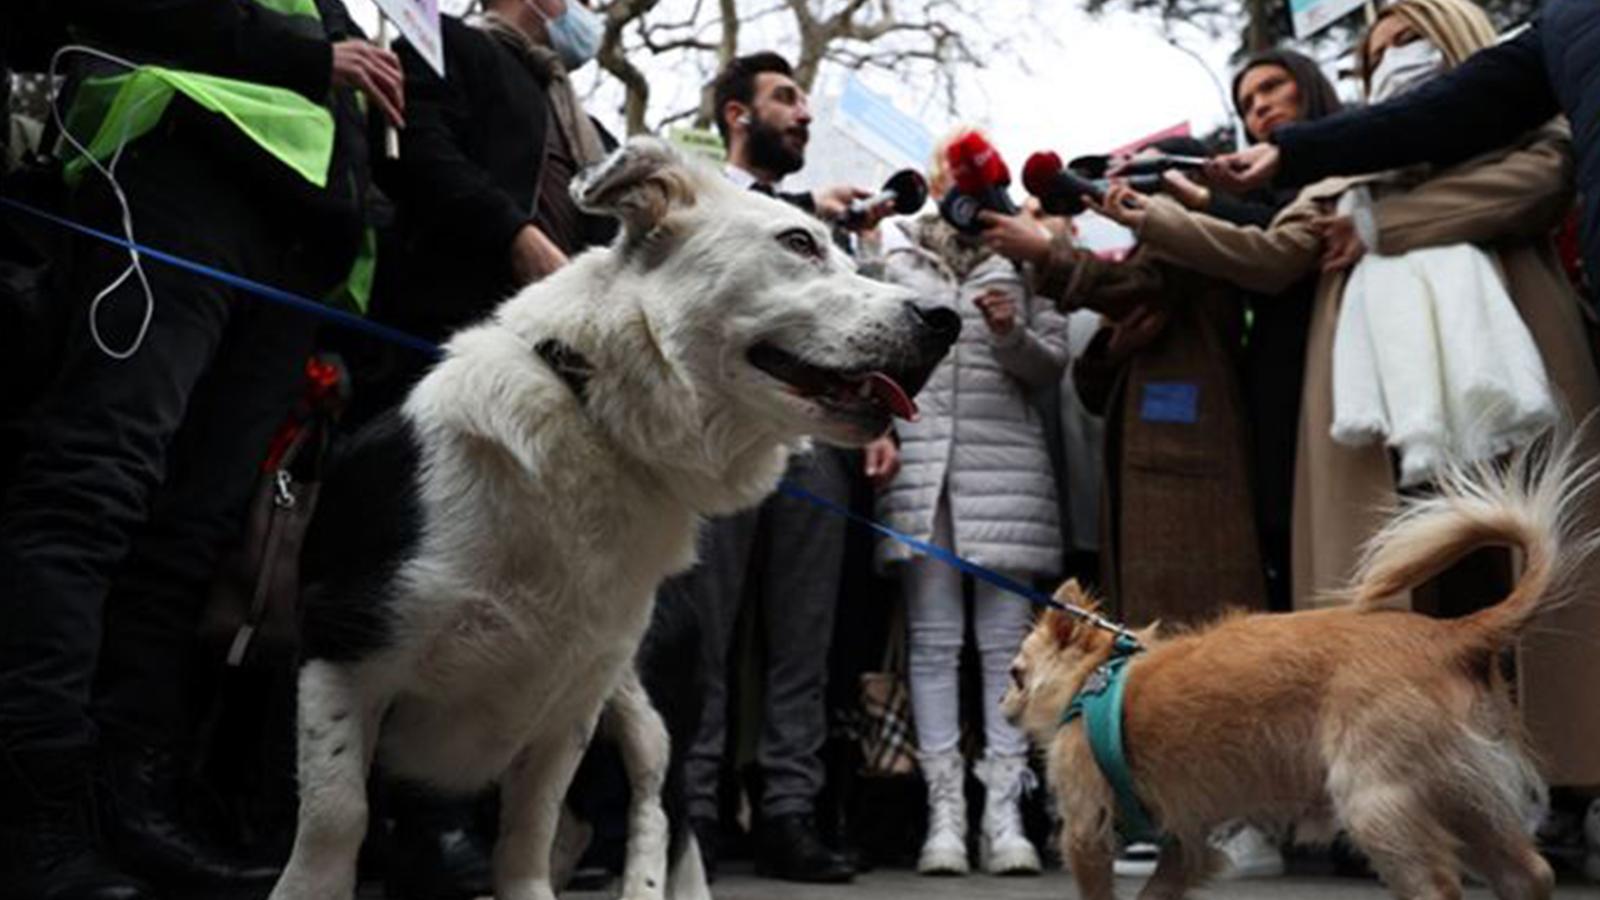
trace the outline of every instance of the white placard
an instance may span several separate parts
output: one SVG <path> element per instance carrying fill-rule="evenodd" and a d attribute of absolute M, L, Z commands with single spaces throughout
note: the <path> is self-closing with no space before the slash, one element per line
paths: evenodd
<path fill-rule="evenodd" d="M 1298 39 L 1304 39 L 1353 11 L 1365 5 L 1365 0 L 1290 0 L 1290 6 L 1294 32 Z"/>
<path fill-rule="evenodd" d="M 445 71 L 438 0 L 374 0 L 382 15 L 395 25 L 412 47 L 441 77 L 445 77 Z"/>

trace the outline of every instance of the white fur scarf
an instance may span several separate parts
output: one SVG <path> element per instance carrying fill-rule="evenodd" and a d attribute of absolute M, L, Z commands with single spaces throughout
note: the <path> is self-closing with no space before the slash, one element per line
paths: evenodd
<path fill-rule="evenodd" d="M 1401 487 L 1425 483 L 1447 460 L 1472 461 L 1491 458 L 1519 446 L 1556 421 L 1557 409 L 1540 354 L 1505 288 L 1496 265 L 1484 251 L 1470 244 L 1419 249 L 1394 257 L 1369 253 L 1353 268 L 1345 288 L 1333 348 L 1334 440 L 1354 447 L 1382 439 L 1399 452 Z"/>

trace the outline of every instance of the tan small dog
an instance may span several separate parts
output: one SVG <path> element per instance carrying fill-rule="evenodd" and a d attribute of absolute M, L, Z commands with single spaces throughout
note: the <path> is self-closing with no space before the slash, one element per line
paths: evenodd
<path fill-rule="evenodd" d="M 1544 805 L 1546 788 L 1527 752 L 1498 661 L 1530 619 L 1570 588 L 1573 571 L 1595 539 L 1577 539 L 1572 510 L 1594 476 L 1592 467 L 1575 465 L 1571 443 L 1542 444 L 1503 469 L 1456 472 L 1435 497 L 1409 502 L 1374 540 L 1344 607 L 1284 615 L 1233 615 L 1191 632 L 1166 637 L 1153 627 L 1140 634 L 1147 649 L 1130 662 L 1123 719 L 1126 754 L 1138 795 L 1168 840 L 1140 900 L 1175 900 L 1208 874 L 1214 860 L 1206 838 L 1217 826 L 1237 819 L 1275 830 L 1296 825 L 1296 839 L 1324 840 L 1343 828 L 1368 856 L 1395 895 L 1408 900 L 1452 900 L 1461 896 L 1459 869 L 1464 858 L 1502 900 L 1550 897 L 1554 876 L 1529 839 L 1529 822 Z M 1066 819 L 1062 847 L 1084 900 L 1113 899 L 1115 795 L 1092 755 L 1081 717 L 1063 728 L 1058 722 L 1071 699 L 1112 651 L 1113 636 L 1054 610 L 1046 614 L 1022 646 L 1002 708 L 1048 755 L 1047 774 Z M 1520 582 L 1503 602 L 1464 618 L 1444 621 L 1381 607 L 1382 601 L 1420 584 L 1472 549 L 1497 543 L 1518 548 L 1526 564 Z M 1092 604 L 1074 581 L 1057 594 L 1069 604 Z"/>

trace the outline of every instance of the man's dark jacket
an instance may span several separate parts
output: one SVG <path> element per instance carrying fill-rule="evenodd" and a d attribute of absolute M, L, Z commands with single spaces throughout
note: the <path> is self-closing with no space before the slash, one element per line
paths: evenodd
<path fill-rule="evenodd" d="M 485 314 L 518 287 L 509 259 L 512 241 L 522 226 L 533 223 L 551 113 L 546 84 L 534 75 L 515 52 L 484 31 L 450 17 L 441 18 L 445 73 L 443 79 L 407 44 L 396 45 L 406 74 L 407 106 L 399 160 L 380 167 L 380 182 L 398 207 L 398 229 L 382 255 L 390 261 L 379 285 L 379 315 L 399 326 L 436 340 Z M 607 242 L 616 233 L 613 220 L 586 216 L 582 221 L 585 247 Z M 615 142 L 602 130 L 602 141 L 612 147 Z"/>
<path fill-rule="evenodd" d="M 382 202 L 371 193 L 367 117 L 351 89 L 332 89 L 332 42 L 362 36 L 340 0 L 316 0 L 321 24 L 273 11 L 248 0 L 70 0 L 55 11 L 67 25 L 71 38 L 133 60 L 286 88 L 331 109 L 336 128 L 326 188 L 317 188 L 268 155 L 225 119 L 181 98 L 168 109 L 166 126 L 138 140 L 174 139 L 202 147 L 214 158 L 227 160 L 236 168 L 238 184 L 258 201 L 264 213 L 296 232 L 309 252 L 302 255 L 311 283 L 332 287 L 347 275 L 374 210 Z M 121 69 L 71 55 L 72 76 L 117 74 Z M 50 48 L 33 47 L 33 59 L 47 59 Z"/>
<path fill-rule="evenodd" d="M 1600 5 L 1591 0 L 1547 0 L 1535 24 L 1511 40 L 1475 54 L 1456 69 L 1388 103 L 1278 129 L 1271 138 L 1282 150 L 1281 184 L 1304 184 L 1330 175 L 1363 173 L 1427 162 L 1443 167 L 1503 146 L 1556 115 L 1564 112 L 1572 123 L 1577 185 L 1582 199 L 1582 242 L 1585 268 L 1593 278 L 1600 274 Z"/>

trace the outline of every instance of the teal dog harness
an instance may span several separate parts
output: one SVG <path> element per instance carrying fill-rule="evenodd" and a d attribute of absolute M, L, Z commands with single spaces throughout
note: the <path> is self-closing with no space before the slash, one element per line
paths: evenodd
<path fill-rule="evenodd" d="M 1118 637 L 1110 658 L 1092 673 L 1062 713 L 1060 724 L 1065 726 L 1081 716 L 1095 761 L 1114 790 L 1117 808 L 1118 829 L 1125 841 L 1156 841 L 1160 834 L 1135 791 L 1125 751 L 1123 732 L 1123 703 L 1129 663 L 1142 648 L 1128 637 Z"/>

